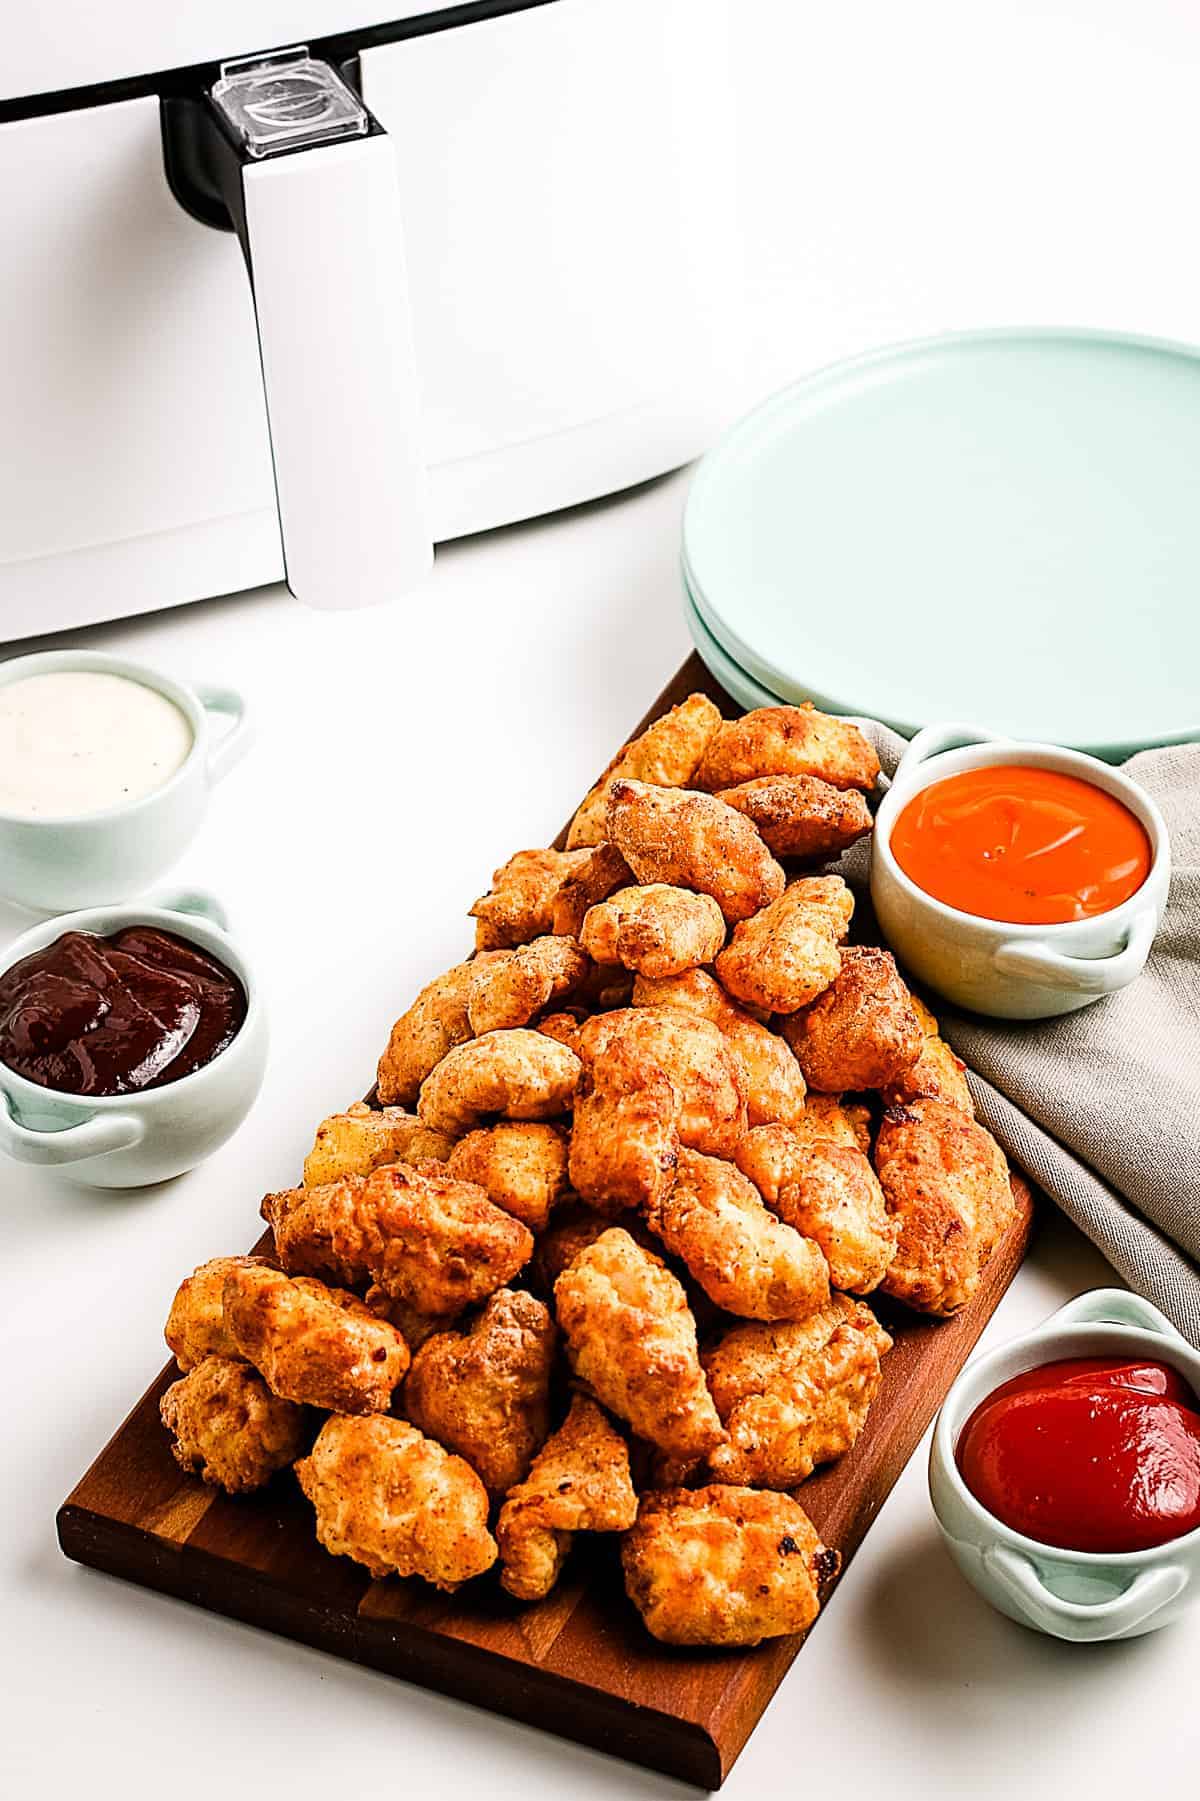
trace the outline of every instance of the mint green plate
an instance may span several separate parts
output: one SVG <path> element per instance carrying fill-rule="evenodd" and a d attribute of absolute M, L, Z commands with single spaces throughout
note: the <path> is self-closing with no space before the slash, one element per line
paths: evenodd
<path fill-rule="evenodd" d="M 1115 760 L 1145 746 L 1200 737 L 1200 356 L 1181 344 L 1077 331 L 1031 330 L 967 334 L 894 348 L 829 369 L 784 390 L 738 424 L 700 464 L 689 495 L 683 527 L 683 576 L 699 618 L 734 670 L 769 694 L 883 719 L 905 733 L 949 715 L 995 731 L 1066 744 Z"/>
<path fill-rule="evenodd" d="M 684 586 L 684 610 L 685 622 L 694 645 L 703 662 L 728 694 L 748 709 L 786 704 L 782 697 L 760 684 L 733 659 L 709 630 L 697 609 L 685 579 Z"/>

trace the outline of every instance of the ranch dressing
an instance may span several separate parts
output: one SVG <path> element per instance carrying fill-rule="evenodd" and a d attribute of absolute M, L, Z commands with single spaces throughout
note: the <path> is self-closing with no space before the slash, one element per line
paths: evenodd
<path fill-rule="evenodd" d="M 34 675 L 0 686 L 0 814 L 35 819 L 94 814 L 129 803 L 164 785 L 184 763 L 194 743 L 189 722 L 177 706 L 157 690 L 121 676 L 99 671 L 77 670 Z"/>

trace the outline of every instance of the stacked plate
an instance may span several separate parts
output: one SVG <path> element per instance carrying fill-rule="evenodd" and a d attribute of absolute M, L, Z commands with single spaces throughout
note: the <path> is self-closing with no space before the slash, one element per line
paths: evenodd
<path fill-rule="evenodd" d="M 811 699 L 827 710 L 871 715 L 909 734 L 933 719 L 955 717 L 998 732 L 1070 745 L 1116 761 L 1142 747 L 1200 737 L 1200 355 L 1184 346 L 1146 339 L 1071 331 L 1009 331 L 949 337 L 884 351 L 815 375 L 780 393 L 743 420 L 702 462 L 693 482 L 684 518 L 682 563 L 687 623 L 698 652 L 722 685 L 747 707 Z"/>

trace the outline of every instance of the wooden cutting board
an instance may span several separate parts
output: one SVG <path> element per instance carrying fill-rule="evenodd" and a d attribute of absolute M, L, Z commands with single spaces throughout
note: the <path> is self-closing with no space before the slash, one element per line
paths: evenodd
<path fill-rule="evenodd" d="M 624 1596 L 615 1542 L 583 1535 L 555 1592 L 532 1608 L 510 1600 L 490 1576 L 454 1596 L 441 1595 L 417 1580 L 375 1581 L 347 1559 L 328 1556 L 315 1542 L 311 1509 L 290 1477 L 277 1478 L 262 1494 L 234 1499 L 179 1471 L 158 1416 L 159 1397 L 178 1372 L 166 1367 L 59 1510 L 57 1524 L 62 1551 L 82 1563 L 710 1788 L 722 1783 L 792 1661 L 810 1635 L 773 1641 L 749 1652 L 683 1653 L 655 1643 Z M 951 1322 L 925 1321 L 881 1300 L 876 1309 L 895 1339 L 866 1428 L 852 1453 L 808 1480 L 799 1495 L 826 1543 L 840 1551 L 845 1569 L 1017 1270 L 1027 1246 L 1035 1210 L 1030 1188 L 1014 1175 L 1018 1216 L 988 1265 L 975 1302 Z M 646 718 L 647 722 L 694 689 L 708 692 L 729 715 L 739 710 L 692 657 Z"/>

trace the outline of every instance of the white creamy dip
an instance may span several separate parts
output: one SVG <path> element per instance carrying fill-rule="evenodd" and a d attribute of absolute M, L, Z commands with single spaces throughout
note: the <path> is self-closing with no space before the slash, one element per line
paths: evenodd
<path fill-rule="evenodd" d="M 52 818 L 96 813 L 134 801 L 165 784 L 184 763 L 194 743 L 190 725 L 179 707 L 155 689 L 113 673 L 79 670 L 34 675 L 0 686 L 0 813 L 26 818 Z"/>

